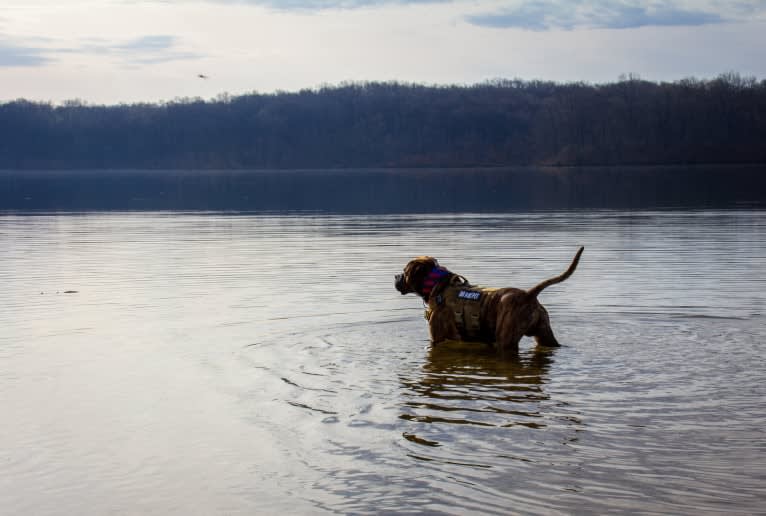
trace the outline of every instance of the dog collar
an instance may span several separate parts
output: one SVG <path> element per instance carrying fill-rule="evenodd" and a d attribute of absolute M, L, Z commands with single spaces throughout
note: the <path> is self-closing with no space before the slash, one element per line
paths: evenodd
<path fill-rule="evenodd" d="M 450 274 L 448 270 L 442 267 L 438 266 L 432 269 L 424 280 L 421 290 L 422 296 L 427 299 L 433 290 L 435 286 L 445 279 Z"/>

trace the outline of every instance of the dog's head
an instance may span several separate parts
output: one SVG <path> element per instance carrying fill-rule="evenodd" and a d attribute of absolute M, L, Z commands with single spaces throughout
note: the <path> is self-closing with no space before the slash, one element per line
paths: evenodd
<path fill-rule="evenodd" d="M 422 297 L 426 297 L 427 289 L 430 293 L 430 288 L 424 289 L 426 281 L 434 270 L 440 269 L 438 262 L 435 258 L 428 256 L 421 256 L 412 260 L 405 266 L 402 274 L 395 275 L 395 287 L 402 295 L 410 293 L 416 293 Z"/>

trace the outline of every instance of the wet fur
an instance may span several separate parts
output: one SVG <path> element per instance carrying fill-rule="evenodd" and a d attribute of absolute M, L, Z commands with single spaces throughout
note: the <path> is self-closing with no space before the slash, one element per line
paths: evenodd
<path fill-rule="evenodd" d="M 481 341 L 493 344 L 501 351 L 514 353 L 518 351 L 518 344 L 523 336 L 533 337 L 539 346 L 560 346 L 551 328 L 548 312 L 538 300 L 538 295 L 547 287 L 565 280 L 575 271 L 584 248 L 580 247 L 568 269 L 560 275 L 542 282 L 529 290 L 509 287 L 495 290 L 483 295 L 480 301 L 480 321 L 483 332 Z M 429 326 L 432 343 L 437 343 L 448 340 L 463 340 L 455 321 L 455 315 L 447 305 L 435 303 L 435 297 L 440 291 L 450 287 L 448 282 L 436 288 L 429 294 L 424 295 L 421 289 L 425 279 L 438 262 L 434 257 L 420 256 L 410 261 L 405 267 L 403 273 L 395 277 L 395 288 L 403 294 L 416 293 L 427 302 L 431 311 Z M 450 272 L 447 281 L 457 284 L 464 280 L 461 276 Z"/>

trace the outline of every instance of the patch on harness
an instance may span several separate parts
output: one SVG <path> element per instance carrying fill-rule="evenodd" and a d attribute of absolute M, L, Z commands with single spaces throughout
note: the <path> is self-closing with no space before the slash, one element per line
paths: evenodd
<path fill-rule="evenodd" d="M 478 291 L 460 290 L 457 296 L 459 299 L 463 299 L 476 301 L 480 299 L 482 293 Z"/>

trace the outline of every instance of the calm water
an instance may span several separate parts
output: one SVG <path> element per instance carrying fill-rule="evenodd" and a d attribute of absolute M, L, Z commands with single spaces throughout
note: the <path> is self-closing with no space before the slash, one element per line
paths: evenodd
<path fill-rule="evenodd" d="M 766 211 L 549 213 L 471 216 L 281 216 L 172 213 L 0 216 L 0 465 L 0 514 L 290 514 L 407 512 L 500 514 L 638 512 L 645 514 L 762 513 L 766 504 Z M 579 268 L 567 282 L 547 289 L 541 297 L 564 348 L 537 354 L 526 339 L 517 361 L 472 351 L 430 348 L 420 300 L 395 292 L 392 278 L 414 254 L 431 254 L 476 284 L 530 286 L 565 269 L 579 244 L 587 247 Z"/>

